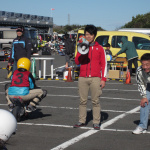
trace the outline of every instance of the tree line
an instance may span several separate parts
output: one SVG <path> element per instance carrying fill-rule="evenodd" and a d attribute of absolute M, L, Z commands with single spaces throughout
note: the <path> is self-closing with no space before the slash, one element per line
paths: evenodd
<path fill-rule="evenodd" d="M 133 20 L 127 23 L 121 27 L 119 28 L 150 28 L 150 12 L 145 14 L 140 14 L 136 15 L 136 17 L 133 16 L 132 19 Z M 55 31 L 55 32 L 64 34 L 68 32 L 69 31 L 75 30 L 73 31 L 77 32 L 80 29 L 84 29 L 86 25 L 68 25 L 62 26 L 54 25 L 53 27 L 53 31 Z M 100 27 L 97 27 L 98 30 L 103 31 L 104 31 L 104 29 Z"/>
<path fill-rule="evenodd" d="M 141 14 L 136 15 L 136 17 L 133 16 L 132 19 L 133 20 L 127 23 L 123 26 L 120 28 L 150 28 L 150 11 L 149 13 L 143 14 L 139 15 Z"/>
<path fill-rule="evenodd" d="M 75 30 L 74 31 L 76 32 L 80 29 L 84 29 L 86 25 L 68 25 L 62 26 L 54 25 L 53 28 L 53 32 L 61 33 L 64 34 L 68 32 L 69 31 Z M 97 27 L 97 29 L 103 31 L 104 29 L 100 27 Z"/>

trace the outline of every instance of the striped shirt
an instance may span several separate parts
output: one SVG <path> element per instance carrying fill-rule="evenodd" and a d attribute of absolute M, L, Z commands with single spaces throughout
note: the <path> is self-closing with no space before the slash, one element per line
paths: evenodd
<path fill-rule="evenodd" d="M 143 71 L 142 66 L 138 67 L 136 74 L 136 78 L 138 86 L 138 90 L 139 90 L 142 97 L 145 98 L 146 98 L 146 90 L 150 91 L 150 72 L 148 73 L 144 72 L 144 69 Z"/>

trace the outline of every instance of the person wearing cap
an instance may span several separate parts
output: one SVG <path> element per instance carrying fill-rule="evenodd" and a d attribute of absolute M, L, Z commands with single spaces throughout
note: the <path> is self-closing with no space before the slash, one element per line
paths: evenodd
<path fill-rule="evenodd" d="M 29 60 L 31 57 L 31 43 L 29 39 L 25 38 L 23 32 L 24 34 L 24 28 L 21 26 L 19 26 L 16 30 L 17 36 L 13 41 L 12 45 L 12 49 L 10 59 L 9 59 L 7 68 L 9 68 L 9 67 L 13 62 L 13 73 L 16 69 L 17 71 L 17 62 L 20 58 L 25 57 L 27 57 Z"/>

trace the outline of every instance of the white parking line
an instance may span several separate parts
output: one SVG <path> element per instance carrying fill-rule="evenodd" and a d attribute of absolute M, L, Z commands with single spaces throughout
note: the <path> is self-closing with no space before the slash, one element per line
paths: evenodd
<path fill-rule="evenodd" d="M 121 132 L 131 132 L 131 134 L 133 130 L 127 130 L 115 129 L 100 129 L 103 131 L 108 131 Z M 150 134 L 150 132 L 148 131 L 145 133 Z"/>
<path fill-rule="evenodd" d="M 117 89 L 108 89 L 104 88 L 103 91 L 124 91 L 133 92 L 137 92 L 139 90 L 131 90 Z M 46 87 L 55 88 L 66 89 L 70 88 L 68 89 L 78 89 L 78 87 L 69 87 L 55 86 L 39 86 L 42 87 Z"/>
<path fill-rule="evenodd" d="M 1 83 L 0 81 L 0 85 L 2 83 L 6 83 L 11 81 L 3 81 Z"/>
<path fill-rule="evenodd" d="M 131 99 L 123 98 L 119 98 L 105 97 L 100 97 L 100 99 L 107 99 L 120 100 L 128 100 L 139 101 L 141 99 Z M 80 97 L 77 95 L 57 95 L 51 94 L 47 94 L 47 96 L 51 96 L 62 97 Z M 87 96 L 90 98 L 92 96 Z"/>
<path fill-rule="evenodd" d="M 140 101 L 140 99 L 132 99 L 124 98 L 120 98 L 106 97 L 100 97 L 100 99 L 105 99 L 118 100 L 122 100 L 135 101 Z M 80 97 L 77 95 L 59 95 L 51 94 L 47 94 L 47 96 L 51 96 L 62 97 Z M 5 92 L 0 92 L 0 94 L 5 94 Z M 88 96 L 89 98 L 92 96 Z"/>
<path fill-rule="evenodd" d="M 94 134 L 100 131 L 98 130 L 90 130 L 76 137 L 71 139 L 72 140 L 67 141 L 64 143 L 63 143 L 52 149 L 50 150 L 62 150 L 76 143 L 77 142 L 78 142 L 83 139 L 89 137 L 89 136 Z M 121 119 L 128 115 L 129 114 L 131 114 L 135 112 L 140 110 L 140 106 L 139 106 L 135 108 L 120 115 L 119 115 L 112 119 L 108 121 L 101 125 L 101 129 L 103 129 L 114 123 L 120 119 Z"/>
<path fill-rule="evenodd" d="M 63 107 L 49 106 L 37 106 L 37 108 L 45 108 L 58 109 L 64 109 L 73 110 L 77 110 L 80 108 L 68 107 Z M 127 111 L 112 110 L 100 110 L 103 112 L 110 112 L 119 113 L 123 113 Z M 0 104 L 0 106 L 7 106 L 7 104 Z M 87 107 L 87 111 L 90 111 L 92 109 L 88 108 Z M 139 112 L 134 112 L 137 113 L 141 113 Z"/>
<path fill-rule="evenodd" d="M 47 87 L 54 88 L 67 89 L 78 89 L 78 87 L 64 87 L 60 86 L 62 87 L 58 86 L 40 86 L 42 89 L 42 87 L 46 88 Z M 138 90 L 132 90 L 118 89 L 108 89 L 104 88 L 103 91 L 121 91 L 134 92 L 138 92 Z M 4 82 L 0 82 L 1 83 L 11 82 L 9 81 L 2 81 Z"/>
<path fill-rule="evenodd" d="M 32 125 L 36 126 L 40 126 L 55 127 L 70 128 L 73 128 L 73 126 L 63 125 L 49 124 L 42 124 L 28 123 L 16 123 L 19 125 L 25 125 L 32 126 Z M 106 131 L 121 132 L 131 132 L 134 130 L 129 130 L 115 129 L 100 129 L 100 131 Z M 88 130 L 95 130 L 91 127 L 82 127 L 79 129 Z M 148 131 L 145 133 L 150 134 L 150 132 Z"/>
<path fill-rule="evenodd" d="M 55 81 L 60 82 L 65 82 L 62 80 L 39 80 L 37 81 L 44 82 L 51 82 Z M 106 85 L 110 85 L 108 84 L 113 85 L 123 85 L 122 81 L 120 84 L 120 82 L 114 83 L 107 82 Z M 132 86 L 135 85 L 133 86 L 137 86 L 137 84 L 132 84 Z M 75 81 L 73 82 L 77 82 L 79 81 Z M 49 74 L 48 76 L 50 76 Z"/>

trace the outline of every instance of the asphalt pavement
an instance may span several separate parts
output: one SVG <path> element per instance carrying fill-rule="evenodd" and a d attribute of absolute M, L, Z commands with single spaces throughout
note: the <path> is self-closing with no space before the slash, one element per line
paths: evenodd
<path fill-rule="evenodd" d="M 38 106 L 36 111 L 32 113 L 29 117 L 18 122 L 17 127 L 17 131 L 15 135 L 12 135 L 8 142 L 6 144 L 7 150 L 60 150 L 64 149 L 69 150 L 148 150 L 150 146 L 149 137 L 150 139 L 150 130 L 145 134 L 137 135 L 133 135 L 132 132 L 135 129 L 139 122 L 140 113 L 139 112 L 140 95 L 137 89 L 137 85 L 134 77 L 131 78 L 132 85 L 127 85 L 117 80 L 111 80 L 107 82 L 102 94 L 100 98 L 101 110 L 101 130 L 94 130 L 92 126 L 92 107 L 90 97 L 90 93 L 89 95 L 87 107 L 87 126 L 82 128 L 77 129 L 73 128 L 73 125 L 78 122 L 78 113 L 79 101 L 78 90 L 77 86 L 79 81 L 70 82 L 66 82 L 62 80 L 36 80 L 36 84 L 42 88 L 48 91 L 47 97 L 42 100 Z M 11 81 L 6 78 L 7 74 L 7 70 L 3 69 L 0 69 L 0 109 L 7 109 L 7 103 L 6 105 L 4 86 L 7 83 Z M 49 57 L 55 57 L 54 64 L 54 75 L 57 68 L 65 64 L 65 60 L 64 56 L 54 55 Z M 50 74 L 50 66 L 48 61 L 47 64 L 47 76 L 51 75 Z M 6 67 L 7 62 L 0 62 L 0 67 Z M 38 62 L 37 64 L 37 71 L 38 69 Z"/>

